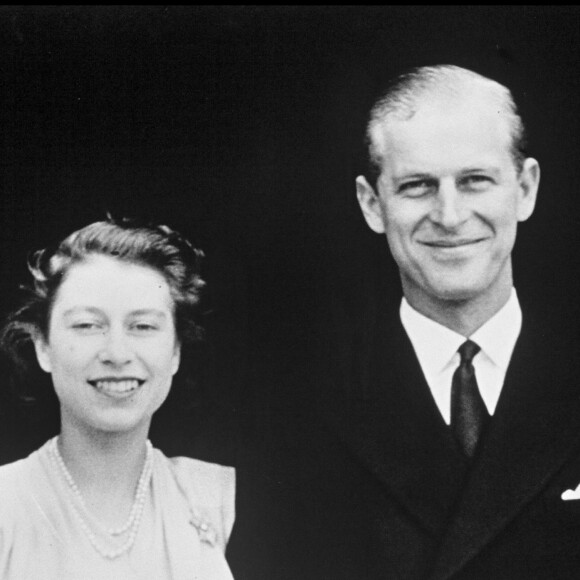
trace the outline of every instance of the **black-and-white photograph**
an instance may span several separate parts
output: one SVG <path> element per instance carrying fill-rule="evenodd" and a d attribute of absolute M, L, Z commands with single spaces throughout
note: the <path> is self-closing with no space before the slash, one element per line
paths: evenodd
<path fill-rule="evenodd" d="M 575 179 L 580 152 L 580 8 L 563 6 L 41 6 L 0 6 L 1 141 L 0 198 L 0 574 L 1 580 L 536 580 L 577 578 L 580 563 L 580 267 L 580 194 Z"/>

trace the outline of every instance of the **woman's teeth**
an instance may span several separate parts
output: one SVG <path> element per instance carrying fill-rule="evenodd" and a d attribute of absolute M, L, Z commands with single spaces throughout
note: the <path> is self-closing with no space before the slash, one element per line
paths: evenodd
<path fill-rule="evenodd" d="M 127 393 L 136 390 L 140 384 L 138 380 L 134 379 L 132 380 L 98 380 L 93 383 L 98 390 L 110 393 Z"/>

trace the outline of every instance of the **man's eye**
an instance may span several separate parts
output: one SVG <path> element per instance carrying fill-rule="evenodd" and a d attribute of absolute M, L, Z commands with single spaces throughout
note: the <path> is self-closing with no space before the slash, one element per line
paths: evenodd
<path fill-rule="evenodd" d="M 461 187 L 473 190 L 482 190 L 487 188 L 492 184 L 492 180 L 489 176 L 483 175 L 470 175 L 465 177 L 460 180 L 460 187 Z"/>
<path fill-rule="evenodd" d="M 436 183 L 430 180 L 414 180 L 407 182 L 403 183 L 399 188 L 399 192 L 409 197 L 420 197 L 429 193 L 433 191 L 436 187 Z"/>

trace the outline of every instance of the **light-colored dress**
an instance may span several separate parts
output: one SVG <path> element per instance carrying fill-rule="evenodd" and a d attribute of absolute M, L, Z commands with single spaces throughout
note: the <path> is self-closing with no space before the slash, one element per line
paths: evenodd
<path fill-rule="evenodd" d="M 83 529 L 73 502 L 79 502 L 59 470 L 49 449 L 50 441 L 25 459 L 0 467 L 0 579 L 8 580 L 231 580 L 232 576 L 225 559 L 225 548 L 234 523 L 235 511 L 235 472 L 233 468 L 182 457 L 168 459 L 161 451 L 155 449 L 151 482 L 142 520 L 134 543 L 128 552 L 115 559 L 105 558 L 96 551 Z M 103 535 L 103 541 L 112 539 Z"/>

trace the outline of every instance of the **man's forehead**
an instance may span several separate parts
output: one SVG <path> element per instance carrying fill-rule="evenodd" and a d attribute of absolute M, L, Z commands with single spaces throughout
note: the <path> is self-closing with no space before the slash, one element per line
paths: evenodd
<path fill-rule="evenodd" d="M 393 124 L 398 122 L 411 121 L 418 117 L 426 119 L 433 116 L 452 117 L 462 113 L 472 112 L 485 117 L 493 116 L 506 117 L 510 115 L 510 111 L 506 107 L 506 103 L 497 92 L 489 90 L 486 86 L 472 83 L 462 87 L 440 87 L 417 94 L 414 98 L 406 100 L 400 107 L 394 107 L 377 116 L 371 125 L 382 126 Z"/>
<path fill-rule="evenodd" d="M 370 127 L 370 135 L 375 152 L 383 158 L 389 150 L 404 148 L 424 149 L 429 148 L 461 147 L 474 148 L 481 147 L 509 149 L 511 141 L 509 114 L 490 101 L 474 98 L 469 100 L 465 99 L 444 100 L 436 99 L 423 101 L 411 117 L 404 119 L 394 116 L 387 116 Z"/>

